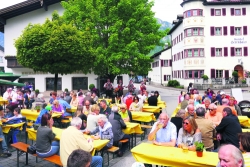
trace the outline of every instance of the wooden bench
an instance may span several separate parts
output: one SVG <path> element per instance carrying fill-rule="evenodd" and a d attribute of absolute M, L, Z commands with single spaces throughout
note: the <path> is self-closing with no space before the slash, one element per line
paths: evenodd
<path fill-rule="evenodd" d="M 119 147 L 113 146 L 107 150 L 108 157 L 107 155 L 108 159 L 108 167 L 109 165 L 109 153 L 112 153 L 113 154 L 113 158 L 114 160 L 114 155 L 118 150 L 119 152 Z"/>
<path fill-rule="evenodd" d="M 26 154 L 26 165 L 28 165 L 28 154 L 27 149 L 29 146 L 30 145 L 20 142 L 18 142 L 10 145 L 15 148 L 16 148 L 17 152 L 17 167 L 19 167 L 19 158 L 21 155 L 21 154 L 25 152 Z M 54 164 L 61 166 L 63 166 L 60 160 L 60 156 L 56 155 L 55 155 L 45 158 L 41 158 L 43 159 Z M 30 154 L 32 155 L 37 157 L 37 154 Z"/>
<path fill-rule="evenodd" d="M 149 125 L 142 124 L 140 125 L 143 130 L 144 128 L 144 132 L 142 137 L 141 135 L 141 141 L 143 139 L 144 140 L 147 134 L 147 129 L 152 129 L 152 127 L 153 126 Z"/>

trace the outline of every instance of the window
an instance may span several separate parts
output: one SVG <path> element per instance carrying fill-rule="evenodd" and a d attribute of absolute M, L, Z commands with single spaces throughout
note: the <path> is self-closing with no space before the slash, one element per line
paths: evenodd
<path fill-rule="evenodd" d="M 4 57 L 0 56 L 0 63 L 3 63 L 3 58 Z"/>
<path fill-rule="evenodd" d="M 193 10 L 192 13 L 193 11 L 193 16 L 197 16 L 198 14 L 197 15 L 197 10 Z"/>
<path fill-rule="evenodd" d="M 193 30 L 193 35 L 196 36 L 198 35 L 198 30 L 199 29 L 195 28 Z"/>
<path fill-rule="evenodd" d="M 199 71 L 194 71 L 194 78 L 199 78 Z"/>
<path fill-rule="evenodd" d="M 192 30 L 190 29 L 187 30 L 187 35 L 188 37 L 192 35 Z"/>
<path fill-rule="evenodd" d="M 216 27 L 215 30 L 215 35 L 221 35 L 222 34 L 221 31 L 221 27 Z"/>
<path fill-rule="evenodd" d="M 19 78 L 18 81 L 19 83 L 23 83 L 27 82 L 29 85 L 33 85 L 33 90 L 35 90 L 35 78 Z M 53 90 L 53 89 L 52 88 L 52 90 Z"/>
<path fill-rule="evenodd" d="M 171 76 L 172 75 L 164 75 L 164 81 L 169 81 Z"/>
<path fill-rule="evenodd" d="M 192 50 L 190 48 L 188 51 L 188 57 L 192 57 Z"/>
<path fill-rule="evenodd" d="M 221 16 L 221 9 L 215 9 L 215 16 Z"/>
<path fill-rule="evenodd" d="M 223 70 L 216 70 L 216 78 L 222 78 L 223 76 Z"/>
<path fill-rule="evenodd" d="M 192 71 L 188 71 L 188 78 L 193 78 L 192 75 Z"/>
<path fill-rule="evenodd" d="M 203 16 L 203 10 L 199 9 L 194 9 L 192 10 L 191 10 L 184 12 L 184 18 L 190 17 L 193 16 Z"/>
<path fill-rule="evenodd" d="M 241 35 L 241 27 L 235 27 L 235 35 Z"/>
<path fill-rule="evenodd" d="M 201 27 L 199 30 L 199 35 L 202 36 L 203 36 L 203 29 Z"/>
<path fill-rule="evenodd" d="M 200 57 L 204 57 L 204 50 L 202 49 L 199 50 Z"/>
<path fill-rule="evenodd" d="M 242 56 L 242 49 L 240 48 L 236 48 L 235 51 L 235 55 L 238 56 Z"/>
<path fill-rule="evenodd" d="M 168 66 L 169 60 L 164 60 L 164 67 L 168 67 L 169 65 Z"/>
<path fill-rule="evenodd" d="M 235 9 L 235 14 L 236 16 L 240 16 L 241 14 L 241 9 Z"/>
<path fill-rule="evenodd" d="M 222 49 L 220 48 L 216 48 L 216 56 L 222 56 Z"/>
<path fill-rule="evenodd" d="M 72 77 L 72 90 L 77 90 L 81 89 L 86 90 L 88 89 L 88 77 Z M 118 81 L 120 80 L 118 79 L 117 79 Z M 117 77 L 119 77 L 118 75 Z"/>
<path fill-rule="evenodd" d="M 46 78 L 46 90 L 54 90 L 54 78 Z M 61 78 L 58 78 L 57 87 L 58 90 L 62 90 L 62 82 Z"/>
<path fill-rule="evenodd" d="M 198 49 L 194 49 L 194 57 L 198 57 L 199 56 L 198 53 Z"/>

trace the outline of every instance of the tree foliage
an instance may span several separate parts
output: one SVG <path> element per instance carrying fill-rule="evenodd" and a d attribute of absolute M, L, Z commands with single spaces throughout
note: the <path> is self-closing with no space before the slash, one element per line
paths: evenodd
<path fill-rule="evenodd" d="M 62 2 L 62 6 L 65 8 L 64 19 L 68 22 L 72 22 L 76 25 L 78 29 L 84 32 L 86 31 L 90 32 L 93 42 L 91 46 L 95 52 L 94 62 L 92 69 L 95 74 L 102 76 L 106 76 L 113 80 L 116 75 L 123 74 L 130 74 L 131 71 L 135 74 L 146 74 L 151 68 L 151 62 L 150 57 L 146 56 L 157 45 L 162 45 L 159 40 L 166 35 L 166 31 L 159 31 L 160 26 L 157 22 L 151 9 L 154 3 L 147 0 L 80 0 L 70 0 Z"/>
<path fill-rule="evenodd" d="M 87 59 L 91 60 L 92 54 L 91 47 L 88 47 L 92 44 L 90 33 L 87 31 L 84 32 L 79 30 L 70 22 L 66 24 L 56 11 L 52 15 L 52 20 L 47 19 L 44 24 L 29 24 L 24 30 L 22 34 L 15 42 L 15 46 L 17 50 L 17 60 L 22 66 L 30 68 L 36 71 L 48 72 L 54 74 L 55 74 L 55 78 L 54 89 L 57 90 L 56 85 L 58 74 L 69 74 L 74 72 L 78 70 L 82 70 L 85 74 L 91 71 L 91 66 L 90 61 L 84 61 Z"/>

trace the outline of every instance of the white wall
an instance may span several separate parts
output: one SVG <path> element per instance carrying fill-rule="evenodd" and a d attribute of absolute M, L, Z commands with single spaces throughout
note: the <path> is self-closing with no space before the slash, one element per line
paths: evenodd
<path fill-rule="evenodd" d="M 5 61 L 4 56 L 4 52 L 0 50 L 0 67 L 4 67 L 4 59 Z"/>

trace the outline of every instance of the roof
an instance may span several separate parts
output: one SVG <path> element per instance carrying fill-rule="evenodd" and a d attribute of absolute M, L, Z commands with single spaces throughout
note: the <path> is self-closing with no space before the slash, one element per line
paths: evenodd
<path fill-rule="evenodd" d="M 178 29 L 178 27 L 183 21 L 183 19 L 179 19 L 181 20 L 178 20 L 177 24 L 176 22 L 175 24 L 168 33 L 168 35 L 172 34 L 175 30 L 177 27 Z"/>
<path fill-rule="evenodd" d="M 7 80 L 0 79 L 0 85 L 9 85 L 21 87 L 25 86 L 25 84 L 21 83 L 12 82 Z"/>
<path fill-rule="evenodd" d="M 48 6 L 57 3 L 58 3 L 62 0 L 26 0 L 26 1 L 10 6 L 0 10 L 0 32 L 4 32 L 4 25 L 7 23 L 6 20 L 32 11 L 42 8 L 47 11 Z M 41 3 L 42 2 L 44 3 Z"/>
<path fill-rule="evenodd" d="M 4 51 L 4 47 L 0 45 L 0 49 L 3 53 Z"/>
<path fill-rule="evenodd" d="M 152 59 L 158 56 L 163 52 L 167 50 L 171 49 L 171 45 L 170 47 L 164 49 L 156 53 L 150 57 Z"/>

